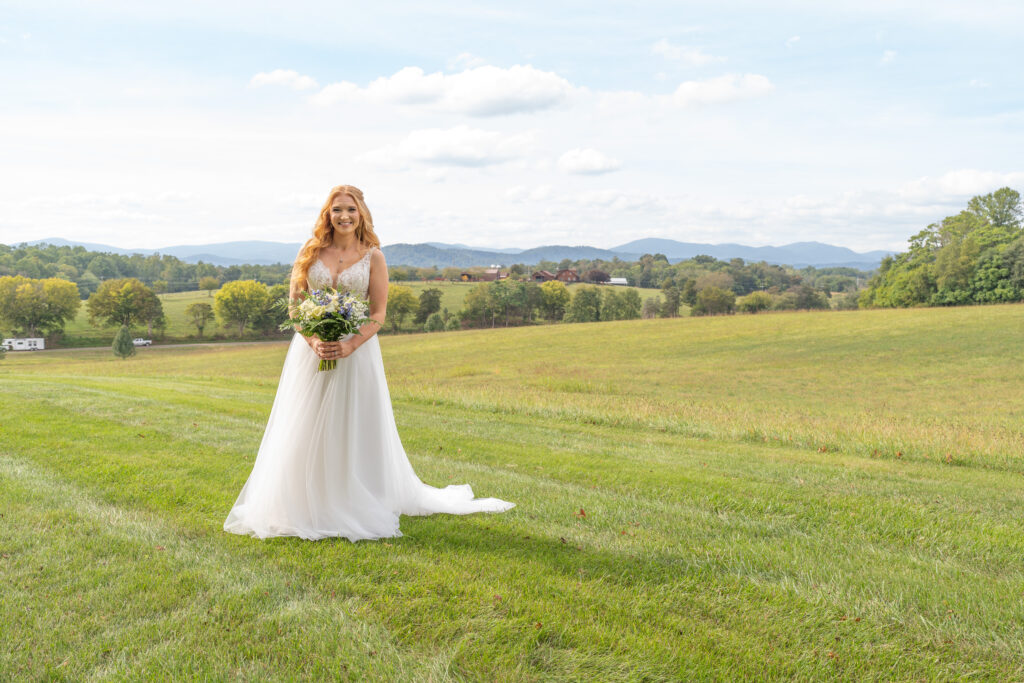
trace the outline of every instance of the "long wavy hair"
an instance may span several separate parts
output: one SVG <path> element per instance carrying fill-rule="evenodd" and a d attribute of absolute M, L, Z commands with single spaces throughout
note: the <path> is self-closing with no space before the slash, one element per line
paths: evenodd
<path fill-rule="evenodd" d="M 349 195 L 356 204 L 359 216 L 355 231 L 356 239 L 366 247 L 380 247 L 380 241 L 374 232 L 372 216 L 365 203 L 362 191 L 352 185 L 340 185 L 331 189 L 313 228 L 313 235 L 303 246 L 294 263 L 292 273 L 292 282 L 305 283 L 310 268 L 319 256 L 321 250 L 331 245 L 334 234 L 334 229 L 330 219 L 331 208 L 336 198 L 342 195 Z"/>

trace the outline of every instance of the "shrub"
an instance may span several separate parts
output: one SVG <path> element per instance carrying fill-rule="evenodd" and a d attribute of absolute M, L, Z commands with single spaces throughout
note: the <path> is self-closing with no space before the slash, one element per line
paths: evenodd
<path fill-rule="evenodd" d="M 424 328 L 426 332 L 430 332 L 445 331 L 445 324 L 443 319 L 440 314 L 435 312 L 435 313 L 430 314 L 425 323 Z"/>
<path fill-rule="evenodd" d="M 716 315 L 733 313 L 735 306 L 735 293 L 713 286 L 711 286 L 698 292 L 695 304 L 691 312 L 692 315 Z"/>
<path fill-rule="evenodd" d="M 760 291 L 756 291 L 740 298 L 736 302 L 736 311 L 743 313 L 755 313 L 772 308 L 772 296 L 766 292 Z"/>
<path fill-rule="evenodd" d="M 132 337 L 130 329 L 127 325 L 122 325 L 119 329 L 113 341 L 112 348 L 114 354 L 122 359 L 126 359 L 136 353 L 136 349 L 133 343 Z"/>

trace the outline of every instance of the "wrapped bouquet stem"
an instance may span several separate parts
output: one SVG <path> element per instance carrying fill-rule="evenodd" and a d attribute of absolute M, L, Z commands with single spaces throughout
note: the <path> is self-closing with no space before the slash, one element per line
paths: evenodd
<path fill-rule="evenodd" d="M 298 327 L 297 331 L 307 337 L 316 336 L 323 341 L 334 342 L 349 334 L 361 334 L 358 328 L 369 322 L 376 322 L 369 318 L 369 305 L 367 301 L 349 292 L 339 292 L 331 287 L 317 290 L 300 292 L 298 299 L 292 301 L 284 300 L 289 309 L 291 317 L 280 325 L 280 329 L 285 330 L 292 327 Z M 333 370 L 337 365 L 337 359 L 320 359 L 318 371 Z"/>

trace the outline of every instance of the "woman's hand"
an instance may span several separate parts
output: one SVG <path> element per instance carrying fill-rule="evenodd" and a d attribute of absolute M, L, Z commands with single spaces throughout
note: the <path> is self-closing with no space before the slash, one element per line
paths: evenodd
<path fill-rule="evenodd" d="M 321 359 L 330 360 L 334 360 L 348 357 L 355 349 L 355 345 L 348 340 L 344 341 L 326 342 L 315 337 L 311 337 L 311 346 L 314 351 Z"/>

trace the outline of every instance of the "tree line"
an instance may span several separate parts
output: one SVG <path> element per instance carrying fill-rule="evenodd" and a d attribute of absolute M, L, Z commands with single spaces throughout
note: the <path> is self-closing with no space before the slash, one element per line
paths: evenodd
<path fill-rule="evenodd" d="M 103 280 L 135 278 L 157 293 L 219 289 L 225 282 L 253 280 L 270 286 L 287 283 L 291 268 L 288 264 L 219 266 L 202 262 L 190 264 L 168 255 L 125 255 L 89 251 L 80 246 L 26 245 L 11 246 L 0 244 L 0 276 L 18 275 L 33 279 L 59 278 L 76 284 L 81 298 L 86 299 L 97 290 Z M 667 282 L 684 292 L 687 280 L 692 280 L 691 290 L 698 291 L 712 286 L 731 291 L 739 298 L 757 290 L 780 294 L 796 286 L 806 285 L 824 293 L 854 292 L 872 273 L 851 268 L 796 268 L 759 262 L 746 264 L 743 259 L 719 260 L 709 256 L 699 256 L 673 264 L 662 254 L 645 254 L 637 261 L 607 260 L 543 261 L 535 265 L 513 264 L 506 269 L 512 280 L 529 279 L 531 273 L 540 270 L 575 269 L 584 281 L 595 283 L 607 282 L 610 277 L 623 277 L 633 287 L 665 289 Z M 464 269 L 413 268 L 392 265 L 388 275 L 393 282 L 416 280 L 458 280 Z"/>
<path fill-rule="evenodd" d="M 286 281 L 292 268 L 287 264 L 221 266 L 202 262 L 191 264 L 169 255 L 116 254 L 90 251 L 80 246 L 60 246 L 45 244 L 12 246 L 0 244 L 0 276 L 18 275 L 33 279 L 57 278 L 71 282 L 77 286 L 81 299 L 86 299 L 99 289 L 100 283 L 106 280 L 135 278 L 157 293 L 218 289 L 223 283 L 242 280 L 254 280 L 269 286 Z"/>
<path fill-rule="evenodd" d="M 860 296 L 860 306 L 867 307 L 941 306 L 1023 301 L 1024 297 L 1024 232 L 1021 197 L 1017 191 L 1004 187 L 990 194 L 972 197 L 963 211 L 932 224 L 912 237 L 907 251 L 883 260 L 877 273 Z"/>
<path fill-rule="evenodd" d="M 80 293 L 75 283 L 57 278 L 34 279 L 15 275 L 0 277 L 0 330 L 19 336 L 33 337 L 59 335 L 64 331 L 67 321 L 74 319 L 81 306 Z M 225 282 L 213 298 L 213 303 L 197 302 L 190 304 L 185 310 L 186 320 L 197 329 L 197 336 L 201 338 L 208 323 L 216 319 L 241 337 L 248 331 L 264 335 L 276 334 L 279 324 L 287 318 L 286 310 L 279 302 L 288 295 L 288 286 L 281 284 L 269 286 L 254 280 Z M 122 278 L 102 281 L 85 303 L 90 323 L 102 327 L 146 328 L 147 337 L 164 332 L 167 324 L 163 303 L 155 291 L 136 278 Z"/>

